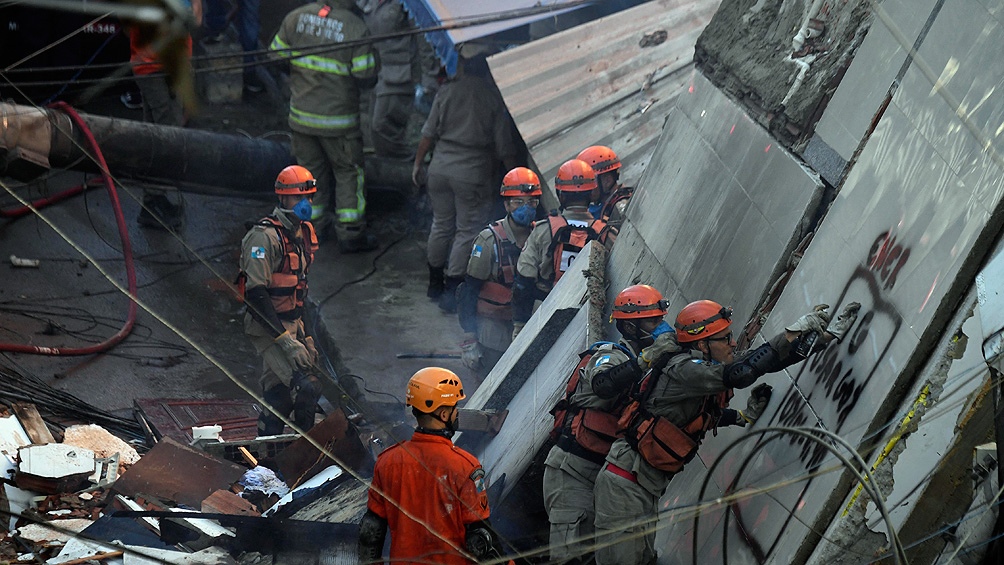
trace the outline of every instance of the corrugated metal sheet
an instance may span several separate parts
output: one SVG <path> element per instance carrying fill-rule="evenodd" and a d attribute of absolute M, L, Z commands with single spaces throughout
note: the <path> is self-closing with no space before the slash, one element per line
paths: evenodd
<path fill-rule="evenodd" d="M 570 3 L 566 0 L 400 0 L 420 28 L 425 28 L 457 24 L 474 21 L 489 21 L 488 23 L 426 33 L 426 37 L 451 76 L 455 73 L 457 61 L 456 45 L 524 25 L 543 18 L 566 12 L 577 7 L 560 9 L 555 11 L 542 10 L 530 16 L 512 18 L 506 16 L 524 10 Z M 498 21 L 490 21 L 497 17 Z"/>
<path fill-rule="evenodd" d="M 488 58 L 492 73 L 543 181 L 549 186 L 560 163 L 576 156 L 581 149 L 594 144 L 608 145 L 616 151 L 623 162 L 622 181 L 629 185 L 637 183 L 654 150 L 673 99 L 687 86 L 696 40 L 718 7 L 719 0 L 655 0 Z M 544 204 L 550 208 L 557 207 L 552 191 L 546 191 Z"/>

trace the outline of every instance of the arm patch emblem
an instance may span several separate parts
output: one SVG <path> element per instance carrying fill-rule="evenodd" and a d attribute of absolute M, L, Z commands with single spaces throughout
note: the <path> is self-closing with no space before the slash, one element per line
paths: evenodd
<path fill-rule="evenodd" d="M 476 491 L 479 493 L 483 493 L 487 490 L 486 477 L 485 479 L 486 472 L 480 467 L 471 472 L 470 478 L 475 484 Z"/>

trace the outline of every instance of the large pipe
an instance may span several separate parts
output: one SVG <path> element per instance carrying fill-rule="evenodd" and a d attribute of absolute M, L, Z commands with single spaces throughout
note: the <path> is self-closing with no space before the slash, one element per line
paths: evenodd
<path fill-rule="evenodd" d="M 262 139 L 85 114 L 80 114 L 105 154 L 110 172 L 116 177 L 167 184 L 176 184 L 183 190 L 200 186 L 210 190 L 224 190 L 254 193 L 272 192 L 276 175 L 283 167 L 295 163 L 288 144 Z M 66 168 L 88 172 L 98 172 L 97 164 L 85 152 L 86 144 L 80 130 L 74 126 L 67 115 L 60 111 L 13 104 L 0 103 L 0 174 L 28 182 L 50 168 Z M 366 174 L 368 188 L 404 190 L 410 185 L 410 163 L 399 163 L 367 157 Z"/>

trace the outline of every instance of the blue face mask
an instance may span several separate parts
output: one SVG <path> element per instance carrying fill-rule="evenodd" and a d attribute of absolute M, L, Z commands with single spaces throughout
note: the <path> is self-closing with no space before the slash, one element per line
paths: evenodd
<path fill-rule="evenodd" d="M 292 209 L 293 213 L 302 221 L 307 221 L 311 219 L 313 211 L 311 202 L 306 198 L 302 198 Z"/>
<path fill-rule="evenodd" d="M 602 211 L 603 207 L 603 203 L 597 203 L 591 204 L 588 208 L 588 210 L 592 216 L 596 219 L 600 219 L 600 215 Z"/>
<path fill-rule="evenodd" d="M 670 332 L 675 332 L 674 328 L 672 328 L 664 319 L 651 333 L 652 337 L 655 338 L 662 334 Z"/>
<path fill-rule="evenodd" d="M 533 222 L 536 216 L 536 208 L 525 204 L 526 205 L 521 206 L 512 212 L 510 214 L 513 220 L 517 225 L 524 226 L 530 226 Z"/>

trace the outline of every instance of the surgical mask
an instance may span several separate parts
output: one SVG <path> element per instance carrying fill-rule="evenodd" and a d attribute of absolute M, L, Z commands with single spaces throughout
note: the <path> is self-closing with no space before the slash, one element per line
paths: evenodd
<path fill-rule="evenodd" d="M 656 338 L 660 335 L 671 332 L 675 332 L 674 328 L 672 328 L 664 319 L 651 333 L 652 338 Z"/>
<path fill-rule="evenodd" d="M 306 198 L 302 198 L 292 209 L 292 210 L 296 217 L 303 221 L 307 221 L 311 219 L 313 211 L 311 201 Z"/>
<path fill-rule="evenodd" d="M 533 222 L 536 216 L 536 209 L 528 205 L 523 205 L 510 213 L 510 215 L 516 224 L 522 226 L 530 226 Z"/>
<path fill-rule="evenodd" d="M 602 211 L 603 207 L 603 203 L 597 203 L 591 204 L 588 208 L 588 210 L 592 216 L 596 219 L 600 219 L 600 215 Z"/>

